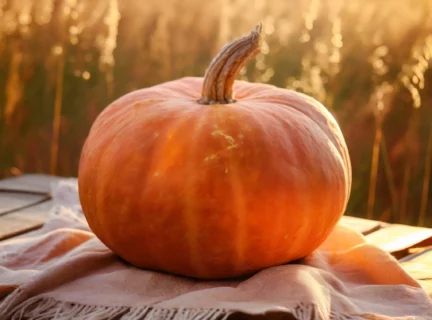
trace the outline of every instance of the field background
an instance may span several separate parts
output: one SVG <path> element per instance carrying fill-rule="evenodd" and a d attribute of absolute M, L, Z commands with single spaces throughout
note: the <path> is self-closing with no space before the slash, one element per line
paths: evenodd
<path fill-rule="evenodd" d="M 0 0 L 0 178 L 28 172 L 48 173 L 65 176 L 76 176 L 81 146 L 96 116 L 112 100 L 130 91 L 185 76 L 202 76 L 209 62 L 223 44 L 250 31 L 259 21 L 263 22 L 266 36 L 262 53 L 242 70 L 241 78 L 253 82 L 268 83 L 305 92 L 325 104 L 338 120 L 349 146 L 353 168 L 353 189 L 347 213 L 351 215 L 403 223 L 432 226 L 432 193 L 429 189 L 432 148 L 432 0 L 230 0 L 200 1 L 196 0 Z"/>

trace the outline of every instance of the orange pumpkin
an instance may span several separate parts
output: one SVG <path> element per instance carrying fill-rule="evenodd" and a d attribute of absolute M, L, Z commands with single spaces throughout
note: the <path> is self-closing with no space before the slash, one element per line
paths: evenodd
<path fill-rule="evenodd" d="M 289 262 L 310 254 L 327 238 L 345 210 L 351 187 L 351 169 L 348 151 L 338 124 L 325 107 L 309 96 L 269 85 L 235 81 L 235 77 L 248 60 L 259 52 L 262 27 L 257 27 L 251 34 L 236 40 L 225 46 L 212 62 L 203 78 L 184 78 L 129 93 L 113 102 L 97 117 L 83 147 L 79 169 L 79 194 L 83 211 L 93 232 L 108 247 L 125 260 L 138 267 L 205 279 L 217 279 L 249 275 L 264 268 Z"/>

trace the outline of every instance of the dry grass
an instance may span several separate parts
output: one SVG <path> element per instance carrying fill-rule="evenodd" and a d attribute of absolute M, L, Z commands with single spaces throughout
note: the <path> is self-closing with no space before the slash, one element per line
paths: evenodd
<path fill-rule="evenodd" d="M 266 82 L 304 92 L 323 102 L 337 118 L 344 132 L 350 149 L 354 172 L 353 192 L 348 210 L 350 214 L 413 224 L 432 225 L 430 185 L 432 148 L 432 73 L 430 69 L 432 53 L 432 2 L 427 0 L 364 0 L 298 0 L 294 1 L 272 0 L 222 0 L 203 2 L 196 0 L 121 1 L 115 0 L 0 0 L 0 175 L 6 176 L 23 172 L 41 172 L 75 176 L 82 143 L 94 118 L 113 99 L 131 90 L 188 75 L 201 76 L 210 60 L 224 43 L 249 31 L 259 20 L 264 23 L 266 38 L 262 53 L 241 72 L 242 79 L 257 82 Z"/>

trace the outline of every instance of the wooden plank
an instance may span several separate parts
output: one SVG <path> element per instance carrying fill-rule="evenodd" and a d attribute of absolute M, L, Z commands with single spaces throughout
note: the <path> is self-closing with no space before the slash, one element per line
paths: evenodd
<path fill-rule="evenodd" d="M 417 280 L 428 293 L 432 298 L 432 247 L 428 247 L 423 249 L 400 260 L 402 266 L 411 276 Z"/>
<path fill-rule="evenodd" d="M 0 216 L 4 215 L 20 208 L 27 207 L 34 204 L 41 202 L 47 196 L 41 195 L 23 194 L 17 193 L 3 192 L 0 188 Z"/>
<path fill-rule="evenodd" d="M 38 192 L 50 192 L 50 187 L 51 183 L 59 181 L 62 177 L 48 175 L 38 174 L 26 174 L 1 180 L 0 181 L 0 188 L 14 189 L 19 190 L 26 190 Z"/>
<path fill-rule="evenodd" d="M 48 217 L 51 208 L 54 203 L 50 200 L 34 206 L 0 217 L 0 241 L 37 229 L 43 226 Z"/>
<path fill-rule="evenodd" d="M 369 234 L 376 231 L 377 230 L 386 226 L 387 224 L 379 221 L 371 220 L 364 219 L 350 216 L 342 216 L 342 217 L 339 222 L 340 224 L 344 225 L 356 230 L 361 233 L 365 235 Z"/>
<path fill-rule="evenodd" d="M 32 174 L 30 175 L 26 175 L 0 180 L 0 216 L 8 214 L 11 212 L 38 204 L 49 199 L 50 183 L 51 183 L 59 179 L 58 177 L 53 177 L 45 175 L 40 175 Z"/>
<path fill-rule="evenodd" d="M 21 176 L 0 180 L 0 241 L 41 227 L 47 219 L 52 203 L 49 199 L 49 193 L 51 189 L 51 183 L 58 181 L 63 178 L 54 176 L 35 174 L 27 174 Z M 39 194 L 31 194 L 32 192 Z"/>
<path fill-rule="evenodd" d="M 378 230 L 366 236 L 367 242 L 374 244 L 387 251 L 399 258 L 407 255 L 409 249 L 416 247 L 424 247 L 432 245 L 432 229 L 426 228 L 416 227 L 405 225 L 393 224 Z"/>

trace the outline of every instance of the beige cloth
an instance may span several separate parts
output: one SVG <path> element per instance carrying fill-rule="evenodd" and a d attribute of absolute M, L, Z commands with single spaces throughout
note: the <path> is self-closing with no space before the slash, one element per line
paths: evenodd
<path fill-rule="evenodd" d="M 262 271 L 243 281 L 199 281 L 135 268 L 123 262 L 114 255 L 91 233 L 79 207 L 76 179 L 62 181 L 53 188 L 55 204 L 50 218 L 43 228 L 28 235 L 0 243 L 0 319 L 74 319 L 217 320 L 247 314 L 252 315 L 278 313 L 288 319 L 426 319 L 432 319 L 432 301 L 418 283 L 405 272 L 394 258 L 375 246 L 365 243 L 365 238 L 354 230 L 339 225 L 320 249 L 299 263 L 279 266 Z"/>

